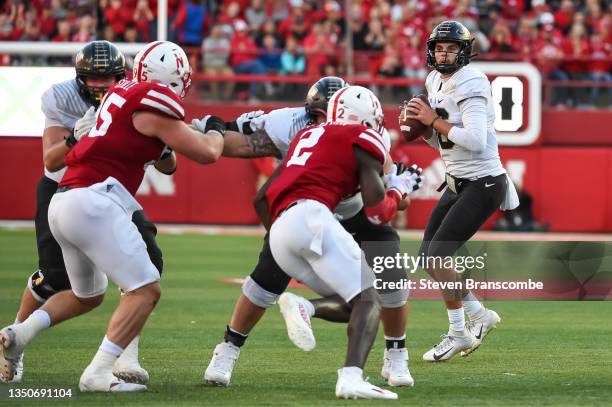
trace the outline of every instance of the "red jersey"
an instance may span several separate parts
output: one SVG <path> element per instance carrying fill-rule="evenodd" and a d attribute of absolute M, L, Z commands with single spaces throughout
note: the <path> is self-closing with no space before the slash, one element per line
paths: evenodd
<path fill-rule="evenodd" d="M 300 131 L 292 142 L 286 159 L 283 163 L 279 176 L 272 181 L 266 193 L 272 220 L 275 220 L 279 213 L 289 205 L 297 200 L 308 199 L 319 201 L 333 211 L 341 199 L 353 195 L 357 190 L 359 183 L 357 163 L 354 157 L 353 145 L 357 145 L 383 163 L 387 155 L 382 136 L 372 129 L 362 125 L 330 122 L 317 126 L 310 126 Z"/>
<path fill-rule="evenodd" d="M 185 117 L 182 99 L 169 87 L 159 83 L 139 82 L 123 80 L 111 87 L 103 100 L 98 113 L 96 126 L 72 148 L 65 158 L 65 162 L 68 168 L 59 185 L 73 188 L 90 186 L 103 181 L 111 176 L 115 178 L 134 196 L 143 179 L 146 164 L 156 161 L 160 156 L 165 145 L 159 138 L 144 136 L 133 127 L 132 115 L 137 111 L 149 111 L 166 115 L 181 120 Z"/>

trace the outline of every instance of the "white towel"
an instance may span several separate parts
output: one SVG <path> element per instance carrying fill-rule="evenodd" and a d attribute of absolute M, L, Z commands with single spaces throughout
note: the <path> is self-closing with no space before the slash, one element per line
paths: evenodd
<path fill-rule="evenodd" d="M 506 173 L 507 181 L 507 187 L 505 197 L 500 206 L 500 209 L 504 211 L 514 209 L 519 206 L 519 200 L 517 192 L 513 182 Z"/>

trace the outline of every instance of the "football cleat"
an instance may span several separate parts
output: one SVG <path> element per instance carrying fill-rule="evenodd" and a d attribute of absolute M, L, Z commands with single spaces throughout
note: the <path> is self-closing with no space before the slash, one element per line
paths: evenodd
<path fill-rule="evenodd" d="M 149 375 L 147 371 L 139 365 L 138 354 L 139 340 L 140 336 L 136 336 L 128 345 L 120 356 L 115 362 L 113 369 L 113 375 L 120 379 L 121 379 L 128 383 L 147 384 L 149 380 Z"/>
<path fill-rule="evenodd" d="M 464 335 L 448 334 L 442 335 L 442 340 L 431 349 L 423 355 L 423 360 L 431 362 L 436 362 L 448 360 L 458 353 L 471 349 L 475 345 L 477 340 L 468 332 L 464 330 Z"/>
<path fill-rule="evenodd" d="M 220 386 L 224 387 L 229 386 L 233 370 L 240 353 L 240 348 L 229 342 L 222 342 L 215 347 L 212 358 L 205 372 L 204 377 L 205 384 L 211 386 Z"/>
<path fill-rule="evenodd" d="M 90 365 L 86 368 L 79 381 L 79 389 L 83 392 L 139 392 L 146 391 L 147 387 L 144 385 L 132 383 L 128 383 L 123 380 L 117 378 L 110 372 L 99 373 L 94 371 Z"/>
<path fill-rule="evenodd" d="M 138 361 L 135 362 L 131 361 L 130 362 L 122 361 L 120 357 L 115 364 L 113 368 L 113 375 L 118 378 L 128 383 L 147 384 L 149 380 L 149 375 L 147 371 L 139 365 Z"/>
<path fill-rule="evenodd" d="M 398 395 L 395 393 L 376 386 L 363 379 L 362 373 L 362 369 L 355 367 L 346 367 L 338 370 L 338 379 L 335 390 L 337 398 L 352 399 L 397 399 Z"/>
<path fill-rule="evenodd" d="M 469 349 L 461 352 L 461 356 L 467 356 L 479 347 L 487 334 L 497 327 L 497 324 L 502 321 L 498 314 L 494 310 L 487 309 L 485 315 L 481 318 L 466 322 L 466 330 L 476 339 L 476 343 Z"/>
<path fill-rule="evenodd" d="M 23 371 L 23 350 L 25 349 L 25 345 L 20 342 L 17 330 L 15 329 L 16 325 L 12 325 L 2 329 L 0 332 L 0 343 L 2 347 L 2 352 L 0 355 L 0 379 L 2 382 L 11 383 L 17 376 L 19 381 L 21 380 L 21 375 Z"/>
<path fill-rule="evenodd" d="M 279 307 L 285 322 L 289 338 L 297 347 L 305 351 L 312 351 L 316 345 L 316 341 L 313 333 L 309 314 L 304 302 L 309 300 L 302 297 L 286 292 L 281 295 L 278 301 Z"/>
<path fill-rule="evenodd" d="M 23 363 L 24 353 L 21 353 L 18 359 L 13 378 L 11 382 L 12 383 L 20 383 L 22 380 L 23 373 L 24 367 Z M 1 355 L 0 358 L 1 360 Z"/>
<path fill-rule="evenodd" d="M 414 380 L 408 368 L 408 352 L 406 348 L 399 349 L 385 349 L 383 361 L 383 367 L 380 375 L 387 381 L 389 385 L 394 387 L 401 386 L 414 387 Z"/>

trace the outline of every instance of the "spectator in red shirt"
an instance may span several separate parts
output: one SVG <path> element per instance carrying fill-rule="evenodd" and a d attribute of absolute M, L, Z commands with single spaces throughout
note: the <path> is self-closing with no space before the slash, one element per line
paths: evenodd
<path fill-rule="evenodd" d="M 538 37 L 538 32 L 534 20 L 527 16 L 523 16 L 519 21 L 513 44 L 513 48 L 523 56 L 523 60 L 528 61 L 530 60 L 534 53 L 533 51 Z"/>
<path fill-rule="evenodd" d="M 586 36 L 586 27 L 582 24 L 572 24 L 568 37 L 564 39 L 563 47 L 566 58 L 563 68 L 569 75 L 572 80 L 584 80 L 588 79 L 588 63 L 584 59 L 590 55 L 590 49 L 589 42 Z M 585 88 L 572 88 L 573 102 L 579 106 L 585 106 L 589 104 Z"/>
<path fill-rule="evenodd" d="M 494 54 L 511 54 L 515 52 L 512 42 L 512 35 L 508 27 L 502 24 L 497 24 L 493 29 L 490 34 L 489 40 L 491 45 L 490 44 L 489 52 Z M 504 55 L 500 55 L 500 58 L 504 59 Z"/>
<path fill-rule="evenodd" d="M 542 77 L 553 80 L 564 81 L 570 80 L 568 74 L 561 69 L 561 65 L 564 55 L 563 49 L 561 45 L 562 40 L 557 34 L 552 25 L 545 25 L 541 32 L 541 38 L 538 39 L 534 48 L 534 53 L 536 56 L 534 61 L 542 73 Z M 559 106 L 563 106 L 568 102 L 567 93 L 567 89 L 562 87 L 555 87 L 551 97 L 551 104 Z"/>
<path fill-rule="evenodd" d="M 92 40 L 95 33 L 95 29 L 93 17 L 90 15 L 85 15 L 80 18 L 79 24 L 79 31 L 72 36 L 72 41 L 77 42 L 89 42 Z"/>
<path fill-rule="evenodd" d="M 611 66 L 610 59 L 612 55 L 612 45 L 608 42 L 604 42 L 602 36 L 596 32 L 591 37 L 590 44 L 592 61 L 590 67 L 589 80 L 596 81 L 600 81 L 606 84 L 612 83 L 612 76 L 610 73 Z M 611 106 L 612 100 L 612 87 L 602 88 L 594 86 L 591 92 L 591 100 L 597 104 L 600 93 L 603 91 L 608 97 L 604 100 L 603 106 L 607 107 Z"/>
<path fill-rule="evenodd" d="M 304 41 L 304 47 L 307 60 L 307 75 L 314 77 L 318 77 L 322 75 L 322 70 L 325 70 L 328 65 L 333 65 L 334 60 L 333 56 L 334 50 L 334 45 L 330 38 L 327 36 L 321 23 L 314 23 L 312 27 L 311 31 Z"/>
<path fill-rule="evenodd" d="M 234 71 L 239 74 L 247 74 L 264 75 L 267 73 L 266 68 L 262 62 L 258 58 L 257 47 L 253 39 L 249 37 L 247 24 L 244 21 L 240 20 L 236 22 L 234 29 L 235 29 L 234 37 L 231 40 L 231 56 L 230 60 Z M 250 88 L 250 95 L 252 99 L 259 99 L 262 95 L 262 87 L 260 82 L 252 82 Z"/>
<path fill-rule="evenodd" d="M 50 9 L 44 8 L 42 12 L 40 19 L 41 31 L 42 35 L 48 38 L 55 32 L 55 27 L 56 25 L 55 20 L 52 15 Z"/>
<path fill-rule="evenodd" d="M 423 91 L 423 84 L 428 72 L 426 68 L 425 59 L 426 54 L 423 51 L 423 49 L 420 35 L 414 35 L 409 37 L 407 47 L 402 50 L 402 60 L 404 67 L 404 76 L 411 79 L 422 81 L 421 83 L 410 86 L 411 95 L 416 96 Z"/>
<path fill-rule="evenodd" d="M 139 33 L 141 38 L 143 42 L 150 42 L 152 37 L 151 33 L 154 20 L 154 14 L 149 5 L 148 0 L 138 0 L 134 13 L 133 18 L 134 24 Z"/>
<path fill-rule="evenodd" d="M 108 24 L 112 26 L 113 30 L 116 35 L 122 36 L 125 30 L 128 23 L 132 21 L 133 15 L 133 11 L 123 6 L 121 0 L 110 0 L 110 6 L 104 11 L 104 15 L 106 20 Z"/>
<path fill-rule="evenodd" d="M 304 28 L 299 30 L 306 33 L 311 30 L 311 25 L 304 11 L 302 0 L 291 0 L 292 7 L 290 16 L 280 22 L 278 29 L 279 33 L 285 38 L 291 35 L 296 36 L 293 27 L 298 26 Z M 306 36 L 301 35 L 302 40 Z M 300 36 L 295 37 L 300 39 Z"/>
<path fill-rule="evenodd" d="M 71 28 L 69 23 L 65 20 L 61 20 L 57 22 L 57 33 L 51 40 L 51 42 L 71 42 Z"/>
<path fill-rule="evenodd" d="M 573 20 L 574 8 L 574 2 L 571 0 L 562 0 L 561 3 L 560 8 L 555 14 L 554 12 L 555 24 L 565 33 L 567 33 L 571 24 Z"/>

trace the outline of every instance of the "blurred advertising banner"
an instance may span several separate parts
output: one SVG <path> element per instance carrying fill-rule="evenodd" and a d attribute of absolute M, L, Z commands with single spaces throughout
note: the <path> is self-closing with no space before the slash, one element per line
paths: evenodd
<path fill-rule="evenodd" d="M 45 119 L 41 109 L 41 96 L 52 84 L 75 78 L 75 68 L 43 67 L 1 67 L 0 72 L 0 118 L 0 136 L 41 136 L 44 126 Z"/>

